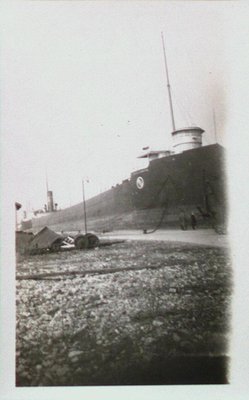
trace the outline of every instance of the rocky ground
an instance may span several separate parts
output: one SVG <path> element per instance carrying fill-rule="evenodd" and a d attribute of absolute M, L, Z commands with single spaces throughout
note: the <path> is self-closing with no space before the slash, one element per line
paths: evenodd
<path fill-rule="evenodd" d="M 226 383 L 230 310 L 232 289 L 230 260 L 224 249 L 163 242 L 133 242 L 128 241 L 90 250 L 64 252 L 18 258 L 17 267 L 16 304 L 16 358 L 17 386 L 123 385 L 128 384 L 214 383 Z M 21 279 L 25 276 L 35 276 L 37 279 Z M 124 271 L 114 271 L 122 267 Z"/>

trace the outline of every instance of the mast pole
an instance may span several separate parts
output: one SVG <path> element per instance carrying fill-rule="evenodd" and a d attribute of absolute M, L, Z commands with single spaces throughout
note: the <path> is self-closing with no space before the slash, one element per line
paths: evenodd
<path fill-rule="evenodd" d="M 165 69 L 167 81 L 167 85 L 169 98 L 170 109 L 172 125 L 173 131 L 175 131 L 175 124 L 173 108 L 172 102 L 171 89 L 169 80 L 169 76 L 167 62 L 165 46 L 163 32 L 161 32 L 162 42 L 163 46 L 164 58 Z"/>
<path fill-rule="evenodd" d="M 46 189 L 48 193 L 48 180 L 47 167 L 45 171 L 46 173 Z"/>
<path fill-rule="evenodd" d="M 48 212 L 49 205 L 48 204 L 49 200 L 48 202 L 48 190 L 49 192 L 48 180 L 47 167 L 46 170 L 46 198 L 47 196 L 46 202 L 44 206 L 45 212 Z"/>
<path fill-rule="evenodd" d="M 87 225 L 86 210 L 85 192 L 84 185 L 84 181 L 82 178 L 82 190 L 83 200 L 84 216 L 85 232 L 86 235 L 87 233 Z"/>
<path fill-rule="evenodd" d="M 213 108 L 213 116 L 214 130 L 215 139 L 215 143 L 217 143 L 217 135 L 216 122 L 216 118 L 215 111 Z"/>

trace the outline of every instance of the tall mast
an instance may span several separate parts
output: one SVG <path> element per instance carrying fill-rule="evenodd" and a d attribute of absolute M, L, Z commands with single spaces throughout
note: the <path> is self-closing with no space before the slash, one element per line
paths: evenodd
<path fill-rule="evenodd" d="M 87 233 L 87 221 L 86 208 L 85 193 L 84 183 L 84 179 L 82 179 L 82 189 L 83 201 L 84 217 L 85 233 L 86 235 Z"/>
<path fill-rule="evenodd" d="M 169 80 L 169 76 L 167 62 L 165 46 L 163 32 L 161 32 L 162 41 L 164 54 L 165 72 L 166 72 L 167 84 L 169 99 L 170 108 L 171 116 L 172 126 L 174 132 L 175 130 L 175 123 L 173 109 L 172 101 L 171 90 Z"/>
<path fill-rule="evenodd" d="M 47 169 L 46 171 L 46 188 L 48 194 L 48 182 Z"/>
<path fill-rule="evenodd" d="M 215 143 L 217 143 L 217 136 L 216 121 L 215 111 L 213 108 L 213 116 L 214 130 L 215 139 Z"/>

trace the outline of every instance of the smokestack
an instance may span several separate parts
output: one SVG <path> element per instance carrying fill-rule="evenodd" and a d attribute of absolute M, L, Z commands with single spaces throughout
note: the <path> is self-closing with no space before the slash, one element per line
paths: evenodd
<path fill-rule="evenodd" d="M 180 153 L 184 151 L 193 149 L 198 148 L 202 146 L 202 135 L 204 131 L 204 130 L 199 127 L 188 127 L 186 128 L 178 129 L 172 132 L 173 142 L 173 150 L 175 154 Z"/>
<path fill-rule="evenodd" d="M 47 208 L 48 212 L 53 212 L 54 210 L 53 194 L 53 192 L 49 190 L 47 192 Z"/>

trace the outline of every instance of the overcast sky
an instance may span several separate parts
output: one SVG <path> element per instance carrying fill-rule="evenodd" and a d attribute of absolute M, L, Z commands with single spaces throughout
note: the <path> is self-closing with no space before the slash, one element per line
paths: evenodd
<path fill-rule="evenodd" d="M 221 145 L 226 143 L 227 92 L 229 78 L 226 55 L 228 24 L 236 6 L 234 2 L 174 2 L 168 1 L 138 2 L 29 1 L 11 3 L 5 13 L 2 50 L 2 139 L 5 150 L 5 164 L 11 178 L 7 182 L 13 188 L 14 198 L 26 208 L 42 208 L 46 200 L 46 172 L 50 189 L 54 191 L 54 200 L 63 208 L 82 201 L 81 178 L 90 178 L 86 188 L 87 198 L 129 177 L 131 171 L 144 165 L 137 158 L 143 146 L 149 146 L 153 149 L 167 149 L 171 147 L 171 126 L 161 38 L 161 31 L 164 31 L 175 116 L 176 128 L 196 124 L 204 129 L 203 145 L 215 143 L 213 109 L 216 117 L 217 140 Z"/>

